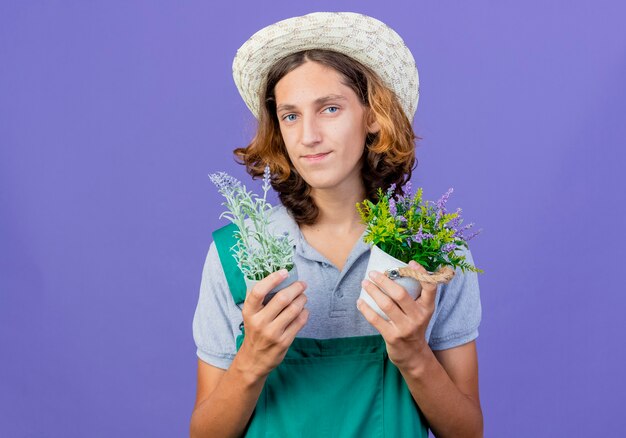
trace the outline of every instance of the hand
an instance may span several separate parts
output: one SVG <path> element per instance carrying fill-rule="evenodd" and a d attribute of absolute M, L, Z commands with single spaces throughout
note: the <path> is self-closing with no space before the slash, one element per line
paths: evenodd
<path fill-rule="evenodd" d="M 389 322 L 379 315 L 366 303 L 361 300 L 357 300 L 357 307 L 369 323 L 373 325 L 381 334 L 385 340 L 389 359 L 398 367 L 414 367 L 420 356 L 429 347 L 425 339 L 425 333 L 434 311 L 437 288 L 437 283 L 420 283 L 422 287 L 421 295 L 415 300 L 409 295 L 403 287 L 383 274 L 372 270 L 369 274 L 374 283 L 365 279 L 362 284 L 364 288 L 384 313 L 389 317 Z M 411 261 L 408 266 L 426 274 L 426 269 L 414 261 Z"/>
<path fill-rule="evenodd" d="M 296 335 L 307 322 L 309 313 L 308 309 L 304 309 L 307 298 L 304 292 L 307 286 L 303 281 L 297 281 L 277 292 L 275 296 L 264 306 L 263 301 L 267 293 L 283 281 L 286 277 L 275 271 L 257 283 L 247 295 L 242 310 L 245 333 L 244 340 L 240 349 L 240 353 L 247 357 L 250 370 L 258 377 L 264 377 L 279 365 Z"/>

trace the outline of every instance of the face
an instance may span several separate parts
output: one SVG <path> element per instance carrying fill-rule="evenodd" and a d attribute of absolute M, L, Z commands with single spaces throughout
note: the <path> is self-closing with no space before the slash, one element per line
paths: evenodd
<path fill-rule="evenodd" d="M 308 61 L 284 76 L 275 86 L 277 113 L 280 129 L 290 159 L 297 171 L 312 188 L 313 193 L 322 190 L 338 190 L 344 193 L 355 190 L 362 191 L 363 187 L 360 171 L 360 161 L 364 150 L 366 133 L 376 131 L 378 127 L 377 123 L 367 124 L 367 108 L 362 104 L 354 91 L 349 87 L 341 83 L 341 75 L 333 69 L 315 62 Z"/>

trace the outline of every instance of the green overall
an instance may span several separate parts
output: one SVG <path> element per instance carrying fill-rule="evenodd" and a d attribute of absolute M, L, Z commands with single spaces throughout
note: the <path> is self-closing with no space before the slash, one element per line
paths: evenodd
<path fill-rule="evenodd" d="M 281 364 L 269 374 L 245 433 L 247 437 L 428 437 L 428 424 L 412 396 L 400 372 L 388 357 L 384 340 L 380 335 L 329 339 L 295 338 Z M 243 275 L 230 251 L 236 240 L 232 233 L 238 229 L 233 223 L 214 231 L 213 238 L 235 303 L 240 304 L 245 301 L 246 291 Z M 237 351 L 241 346 L 245 333 L 242 325 L 242 332 L 236 339 Z"/>

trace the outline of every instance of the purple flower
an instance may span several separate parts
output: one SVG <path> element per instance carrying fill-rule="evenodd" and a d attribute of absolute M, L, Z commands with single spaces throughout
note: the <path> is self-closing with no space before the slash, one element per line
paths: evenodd
<path fill-rule="evenodd" d="M 402 195 L 398 195 L 397 199 L 397 203 L 403 206 L 404 211 L 408 210 L 411 206 L 412 202 L 410 190 L 411 190 L 411 182 L 409 181 L 403 186 L 402 191 Z"/>
<path fill-rule="evenodd" d="M 468 240 L 466 236 L 465 237 L 465 232 L 474 226 L 474 223 L 471 223 L 455 231 L 454 237 L 458 237 L 466 241 Z"/>
<path fill-rule="evenodd" d="M 459 237 L 463 238 L 462 231 L 462 229 L 459 229 L 460 224 L 462 220 L 461 213 L 461 208 L 457 208 L 456 212 L 457 216 L 453 218 L 443 226 L 449 230 L 453 230 L 454 232 L 452 236 L 455 237 Z"/>
<path fill-rule="evenodd" d="M 449 188 L 447 192 L 437 201 L 436 205 L 438 209 L 444 211 L 442 212 L 446 212 L 445 205 L 447 202 L 451 193 L 453 192 L 453 188 Z"/>
<path fill-rule="evenodd" d="M 460 224 L 461 219 L 462 221 L 461 214 L 461 208 L 457 208 L 456 214 L 457 212 L 458 216 L 450 220 L 447 225 L 449 229 L 453 229 L 457 231 Z"/>
<path fill-rule="evenodd" d="M 452 243 L 447 243 L 449 244 L 445 244 L 441 249 L 442 252 L 447 253 L 455 249 L 456 248 L 456 244 Z"/>
<path fill-rule="evenodd" d="M 472 234 L 465 239 L 466 242 L 470 240 L 480 233 L 483 230 L 481 229 L 477 231 Z"/>
<path fill-rule="evenodd" d="M 429 238 L 433 238 L 434 237 L 432 234 L 423 232 L 423 227 L 421 223 L 418 231 L 415 235 L 411 236 L 411 238 L 414 242 L 421 243 L 422 243 L 423 239 Z"/>
<path fill-rule="evenodd" d="M 229 195 L 237 188 L 241 185 L 240 181 L 225 172 L 219 172 L 217 173 L 209 174 L 210 181 L 217 186 L 219 192 L 224 195 Z"/>
<path fill-rule="evenodd" d="M 392 183 L 390 187 L 387 190 L 386 194 L 388 198 L 391 198 L 393 195 L 395 191 L 396 187 L 396 183 Z"/>
<path fill-rule="evenodd" d="M 439 221 L 443 214 L 443 210 L 440 209 L 438 210 L 437 211 L 434 226 L 436 228 L 437 228 Z"/>
<path fill-rule="evenodd" d="M 403 191 L 406 197 L 409 197 L 411 194 L 412 184 L 411 186 L 411 181 L 407 181 L 403 188 Z"/>
<path fill-rule="evenodd" d="M 395 217 L 395 216 L 397 213 L 396 204 L 394 199 L 390 197 L 389 202 L 389 210 L 391 215 Z"/>

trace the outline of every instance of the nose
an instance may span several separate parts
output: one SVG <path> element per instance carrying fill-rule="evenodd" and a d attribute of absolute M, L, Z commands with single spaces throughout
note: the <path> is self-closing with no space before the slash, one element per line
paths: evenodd
<path fill-rule="evenodd" d="M 314 146 L 321 141 L 321 132 L 315 115 L 303 115 L 302 122 L 301 127 L 302 125 L 301 140 L 303 145 L 308 146 Z"/>

